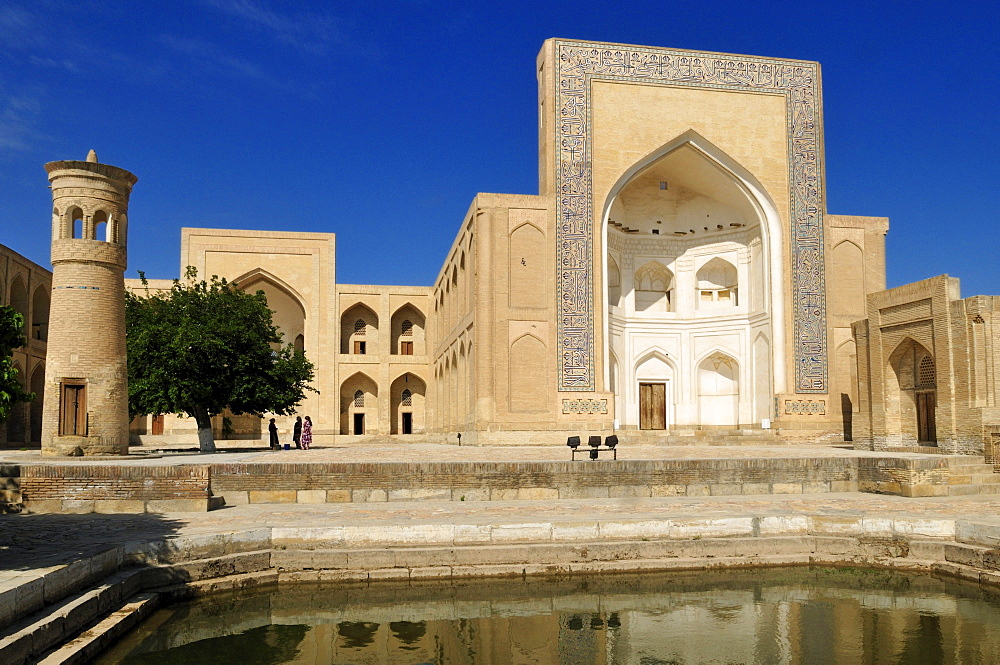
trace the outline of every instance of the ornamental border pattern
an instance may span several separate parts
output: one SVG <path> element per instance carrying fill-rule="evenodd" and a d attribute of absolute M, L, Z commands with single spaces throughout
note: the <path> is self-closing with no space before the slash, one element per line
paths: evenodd
<path fill-rule="evenodd" d="M 558 310 L 557 329 L 559 391 L 595 391 L 595 378 L 593 206 L 593 177 L 591 155 L 591 83 L 594 79 L 674 85 L 783 95 L 786 101 L 789 169 L 792 306 L 796 393 L 824 393 L 827 389 L 827 346 L 823 219 L 825 209 L 819 71 L 816 63 L 632 46 L 556 41 L 556 102 L 557 284 Z"/>

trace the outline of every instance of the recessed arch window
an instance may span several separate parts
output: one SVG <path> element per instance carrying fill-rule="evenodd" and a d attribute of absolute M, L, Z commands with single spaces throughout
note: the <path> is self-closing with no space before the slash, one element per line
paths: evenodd
<path fill-rule="evenodd" d="M 364 336 L 366 333 L 367 323 L 362 319 L 357 319 L 354 324 L 354 334 L 360 336 Z"/>
<path fill-rule="evenodd" d="M 401 327 L 401 336 L 408 337 L 413 337 L 413 323 L 408 318 L 402 322 Z"/>
<path fill-rule="evenodd" d="M 734 266 L 726 260 L 716 257 L 706 263 L 697 273 L 698 302 L 700 307 L 733 306 L 738 305 L 737 272 Z"/>
<path fill-rule="evenodd" d="M 401 395 L 401 402 L 402 406 L 412 406 L 412 392 L 408 389 L 404 389 Z"/>
<path fill-rule="evenodd" d="M 359 408 L 363 408 L 365 405 L 365 396 L 363 390 L 356 390 L 354 394 L 354 398 L 353 402 L 355 407 Z"/>
<path fill-rule="evenodd" d="M 642 266 L 635 272 L 633 280 L 634 285 L 635 311 L 666 312 L 672 311 L 671 304 L 674 285 L 674 274 L 659 261 L 650 261 Z"/>

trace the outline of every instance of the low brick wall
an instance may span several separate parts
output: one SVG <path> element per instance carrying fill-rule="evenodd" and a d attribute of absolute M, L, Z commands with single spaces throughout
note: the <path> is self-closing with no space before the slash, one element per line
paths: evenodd
<path fill-rule="evenodd" d="M 859 458 L 858 463 L 858 490 L 865 492 L 888 494 L 909 497 L 947 496 L 949 492 L 950 470 L 950 459 L 946 456 L 930 458 L 909 458 L 897 457 L 875 458 Z"/>
<path fill-rule="evenodd" d="M 78 465 L 23 465 L 20 470 L 20 487 L 24 508 L 29 512 L 125 513 L 207 511 L 211 473 L 209 466 L 151 466 L 82 464 Z"/>
<path fill-rule="evenodd" d="M 534 499 L 570 499 L 634 497 L 789 494 L 858 491 L 857 465 L 854 459 L 801 459 L 656 460 L 551 462 L 425 463 L 230 464 L 212 466 L 212 490 L 215 495 L 225 497 L 227 504 L 264 503 L 304 503 L 433 500 L 480 501 Z"/>

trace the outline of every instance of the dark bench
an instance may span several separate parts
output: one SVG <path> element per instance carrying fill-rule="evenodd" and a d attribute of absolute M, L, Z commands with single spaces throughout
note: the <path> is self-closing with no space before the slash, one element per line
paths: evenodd
<path fill-rule="evenodd" d="M 617 460 L 617 451 L 618 439 L 617 435 L 610 435 L 605 438 L 602 445 L 601 435 L 590 435 L 588 441 L 589 451 L 589 456 L 591 460 L 598 460 L 600 452 L 612 452 L 614 456 L 613 459 Z M 570 436 L 567 440 L 567 446 L 571 448 L 571 459 L 575 461 L 575 456 L 578 452 L 582 453 L 588 449 L 587 447 L 580 451 L 581 437 L 577 436 Z"/>

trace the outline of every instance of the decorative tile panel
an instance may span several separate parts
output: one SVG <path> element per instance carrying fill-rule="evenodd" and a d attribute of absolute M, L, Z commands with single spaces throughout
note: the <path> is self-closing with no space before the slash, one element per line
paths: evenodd
<path fill-rule="evenodd" d="M 785 406 L 784 413 L 788 415 L 826 415 L 826 404 L 825 400 L 785 400 Z"/>
<path fill-rule="evenodd" d="M 608 399 L 562 399 L 562 414 L 608 414 Z"/>
<path fill-rule="evenodd" d="M 823 214 L 825 209 L 819 69 L 815 63 L 709 53 L 684 52 L 658 48 L 557 41 L 557 87 L 556 157 L 558 308 L 557 328 L 559 391 L 591 391 L 596 390 L 594 240 L 591 121 L 591 87 L 593 80 L 626 81 L 784 95 L 786 102 L 791 217 L 789 224 L 792 293 L 790 298 L 794 345 L 795 393 L 821 393 L 827 390 L 827 354 Z"/>

